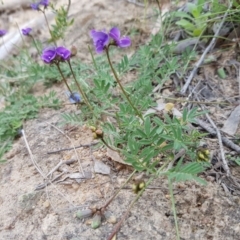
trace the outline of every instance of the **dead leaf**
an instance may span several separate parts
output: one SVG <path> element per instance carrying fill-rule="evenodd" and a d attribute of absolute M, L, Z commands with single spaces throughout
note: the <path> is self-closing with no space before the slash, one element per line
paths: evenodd
<path fill-rule="evenodd" d="M 109 175 L 110 173 L 110 167 L 105 164 L 102 162 L 98 160 L 95 160 L 94 163 L 94 169 L 95 173 L 100 173 L 105 175 Z"/>
<path fill-rule="evenodd" d="M 121 164 L 128 165 L 128 166 L 132 166 L 131 164 L 124 162 L 124 161 L 119 154 L 119 153 L 108 148 L 107 151 L 107 156 L 111 158 L 112 160 Z"/>
<path fill-rule="evenodd" d="M 78 172 L 74 173 L 72 173 L 67 176 L 71 179 L 88 179 L 92 178 L 92 173 L 90 172 L 84 172 L 84 176 L 82 173 Z"/>
<path fill-rule="evenodd" d="M 234 135 L 236 132 L 239 124 L 240 118 L 240 105 L 236 107 L 232 112 L 224 124 L 223 128 L 221 130 L 230 135 Z"/>

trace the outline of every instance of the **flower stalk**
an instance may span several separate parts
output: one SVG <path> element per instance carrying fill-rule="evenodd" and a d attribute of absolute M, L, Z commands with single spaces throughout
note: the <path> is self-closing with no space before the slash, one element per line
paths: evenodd
<path fill-rule="evenodd" d="M 59 63 L 56 63 L 56 65 L 58 69 L 58 71 L 59 71 L 64 82 L 68 89 L 68 90 L 71 94 L 72 95 L 73 94 L 67 82 L 66 78 L 65 78 L 59 65 Z"/>
<path fill-rule="evenodd" d="M 143 117 L 140 111 L 138 111 L 138 110 L 134 105 L 130 99 L 124 88 L 121 83 L 115 70 L 112 64 L 109 54 L 109 47 L 110 45 L 106 47 L 106 51 L 107 57 L 110 67 L 117 82 L 120 87 L 121 90 L 129 103 L 136 113 L 141 119 L 143 121 L 144 121 Z"/>
<path fill-rule="evenodd" d="M 72 74 L 78 89 L 82 96 L 87 106 L 88 106 L 91 111 L 93 110 L 93 109 L 90 103 L 87 98 L 87 97 L 81 87 L 77 80 L 74 72 L 71 65 L 70 60 L 70 59 L 67 61 Z"/>

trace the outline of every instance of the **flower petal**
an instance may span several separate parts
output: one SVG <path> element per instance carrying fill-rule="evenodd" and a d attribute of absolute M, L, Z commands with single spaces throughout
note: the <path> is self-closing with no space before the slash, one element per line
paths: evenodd
<path fill-rule="evenodd" d="M 33 10 L 39 10 L 39 7 L 40 3 L 33 3 L 30 5 Z"/>
<path fill-rule="evenodd" d="M 69 95 L 69 101 L 74 104 L 76 103 L 80 103 L 81 101 L 81 99 L 79 93 L 75 92 L 74 93 L 70 94 L 72 93 L 68 93 Z"/>
<path fill-rule="evenodd" d="M 41 58 L 44 62 L 48 64 L 49 63 L 50 63 L 55 59 L 56 55 L 56 48 L 54 47 L 50 47 L 52 48 L 48 48 L 44 50 L 41 56 Z"/>
<path fill-rule="evenodd" d="M 118 41 L 120 37 L 120 30 L 116 27 L 114 27 L 110 30 L 109 35 L 111 38 L 112 38 L 116 41 Z"/>
<path fill-rule="evenodd" d="M 32 28 L 24 28 L 26 29 L 22 29 L 22 34 L 26 36 L 29 35 L 29 34 L 32 30 Z"/>
<path fill-rule="evenodd" d="M 121 38 L 118 42 L 118 46 L 122 48 L 129 47 L 131 45 L 131 41 L 129 37 L 125 37 Z"/>
<path fill-rule="evenodd" d="M 62 47 L 57 47 L 56 50 L 56 54 L 62 58 L 62 60 L 67 60 L 69 59 L 71 55 L 71 51 L 67 49 L 66 48 L 61 46 Z"/>
<path fill-rule="evenodd" d="M 103 31 L 98 31 L 92 30 L 90 33 L 90 35 L 93 40 L 94 45 L 97 53 L 101 53 L 104 49 L 107 44 L 108 44 L 109 40 L 109 35 Z"/>
<path fill-rule="evenodd" d="M 45 7 L 47 7 L 49 4 L 49 0 L 42 0 L 38 3 L 44 6 Z"/>
<path fill-rule="evenodd" d="M 0 37 L 4 36 L 7 32 L 6 30 L 0 30 Z"/>

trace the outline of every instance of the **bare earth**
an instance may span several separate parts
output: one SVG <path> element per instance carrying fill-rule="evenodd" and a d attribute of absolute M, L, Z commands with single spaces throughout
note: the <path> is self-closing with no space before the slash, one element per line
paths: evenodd
<path fill-rule="evenodd" d="M 26 122 L 24 129 L 34 158 L 45 175 L 61 161 L 74 160 L 70 165 L 62 164 L 60 168 L 54 172 L 52 178 L 62 174 L 57 181 L 40 190 L 35 191 L 36 187 L 45 182 L 32 163 L 22 137 L 15 141 L 13 148 L 7 155 L 8 161 L 0 166 L 1 173 L 0 204 L 0 239 L 5 240 L 17 239 L 40 240 L 84 240 L 107 239 L 113 229 L 115 222 L 119 220 L 135 196 L 129 187 L 122 190 L 118 197 L 110 204 L 101 227 L 95 230 L 90 227 L 91 219 L 83 220 L 76 219 L 76 210 L 83 209 L 93 206 L 101 207 L 127 178 L 132 171 L 127 168 L 117 171 L 117 164 L 108 157 L 105 149 L 81 148 L 56 154 L 47 154 L 47 152 L 93 142 L 91 132 L 84 126 L 74 129 L 58 126 L 62 112 L 72 112 L 76 110 L 74 106 L 67 106 L 59 111 L 48 109 L 42 110 L 37 119 Z M 182 184 L 176 184 L 174 190 L 180 230 L 182 239 L 189 240 L 235 240 L 240 239 L 240 196 L 228 195 L 210 176 L 207 187 L 203 187 L 193 182 Z M 139 30 L 139 34 L 134 41 L 132 52 L 147 40 L 154 23 L 141 20 L 145 13 L 145 9 L 123 0 L 101 0 L 81 1 L 73 0 L 69 15 L 75 18 L 75 22 L 69 31 L 68 37 L 62 44 L 69 47 L 74 44 L 78 49 L 78 58 L 86 62 L 90 61 L 90 55 L 86 46 L 91 43 L 89 36 L 89 29 L 108 29 L 113 26 L 119 26 L 123 33 L 127 33 L 133 27 Z M 148 189 L 134 206 L 128 218 L 117 235 L 117 240 L 169 240 L 176 239 L 176 235 L 168 190 L 168 185 L 165 179 L 159 179 L 152 184 L 157 189 Z M 28 8 L 21 8 L 8 12 L 2 12 L 1 18 L 5 18 L 7 28 L 11 26 L 14 21 L 21 25 L 40 14 Z M 111 167 L 111 173 L 105 175 L 93 172 L 96 159 Z M 76 181 L 70 174 L 80 172 L 78 158 L 84 171 L 90 174 L 90 178 Z M 64 86 L 53 86 L 60 99 L 64 99 Z M 47 30 L 38 25 L 41 39 L 46 40 Z M 35 89 L 36 94 L 42 95 L 44 87 Z M 240 169 L 236 168 L 235 175 L 240 177 Z M 56 1 L 60 4 L 68 1 Z M 150 6 L 147 13 L 151 12 Z"/>

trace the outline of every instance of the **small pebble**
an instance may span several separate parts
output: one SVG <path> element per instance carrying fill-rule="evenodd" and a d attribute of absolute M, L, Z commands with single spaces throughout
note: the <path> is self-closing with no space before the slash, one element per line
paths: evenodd
<path fill-rule="evenodd" d="M 79 188 L 79 184 L 73 183 L 72 186 L 73 189 L 76 190 Z"/>
<path fill-rule="evenodd" d="M 170 199 L 170 195 L 165 195 L 165 198 Z"/>
<path fill-rule="evenodd" d="M 46 208 L 50 207 L 50 203 L 49 200 L 47 200 L 43 203 L 43 207 Z"/>
<path fill-rule="evenodd" d="M 91 225 L 92 221 L 92 219 L 88 219 L 88 221 L 87 219 L 85 223 L 88 225 Z"/>
<path fill-rule="evenodd" d="M 110 216 L 107 220 L 108 223 L 115 224 L 117 221 L 116 217 L 114 216 Z"/>

